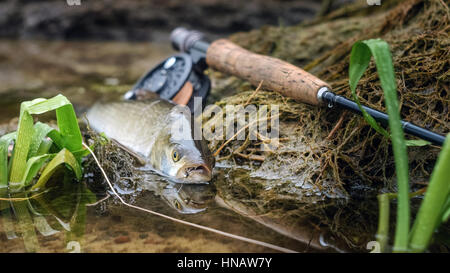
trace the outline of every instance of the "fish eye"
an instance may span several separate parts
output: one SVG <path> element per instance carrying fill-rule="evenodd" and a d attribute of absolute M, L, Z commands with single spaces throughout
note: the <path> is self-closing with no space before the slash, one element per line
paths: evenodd
<path fill-rule="evenodd" d="M 182 207 L 180 203 L 176 200 L 174 200 L 174 205 L 176 209 L 181 210 L 182 210 Z"/>
<path fill-rule="evenodd" d="M 176 162 L 180 160 L 180 153 L 178 151 L 174 150 L 172 153 L 172 158 L 174 162 Z"/>

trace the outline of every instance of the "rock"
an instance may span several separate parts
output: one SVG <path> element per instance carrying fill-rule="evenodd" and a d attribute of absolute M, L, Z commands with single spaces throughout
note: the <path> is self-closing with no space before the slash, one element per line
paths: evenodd
<path fill-rule="evenodd" d="M 114 240 L 115 243 L 117 244 L 121 244 L 126 243 L 131 241 L 130 237 L 128 236 L 118 236 L 120 237 L 116 237 Z"/>

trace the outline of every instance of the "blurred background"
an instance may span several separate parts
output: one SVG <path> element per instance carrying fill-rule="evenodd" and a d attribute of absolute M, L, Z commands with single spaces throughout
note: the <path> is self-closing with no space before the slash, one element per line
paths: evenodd
<path fill-rule="evenodd" d="M 351 0 L 249 0 L 243 1 L 237 0 L 121 0 L 4 0 L 0 4 L 0 37 L 8 38 L 82 40 L 156 41 L 167 41 L 167 33 L 178 26 L 193 28 L 215 35 L 225 35 L 240 31 L 246 31 L 266 25 L 288 25 L 297 24 L 318 15 L 323 15 Z"/>
<path fill-rule="evenodd" d="M 50 97 L 60 93 L 66 95 L 74 104 L 78 113 L 82 112 L 100 98 L 120 95 L 129 90 L 136 81 L 147 71 L 173 53 L 169 40 L 170 32 L 179 26 L 202 31 L 211 40 L 238 32 L 260 28 L 265 25 L 284 26 L 293 25 L 325 15 L 352 0 L 329 0 L 323 1 L 301 0 L 250 0 L 246 1 L 234 0 L 126 0 L 1 0 L 0 5 L 0 102 L 0 123 L 7 122 L 18 115 L 20 102 L 38 97 Z"/>

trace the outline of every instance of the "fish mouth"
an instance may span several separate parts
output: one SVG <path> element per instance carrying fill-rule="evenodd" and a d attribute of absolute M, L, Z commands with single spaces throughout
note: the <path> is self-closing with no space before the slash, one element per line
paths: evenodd
<path fill-rule="evenodd" d="M 204 164 L 193 164 L 191 165 L 187 165 L 180 168 L 176 176 L 178 180 L 182 182 L 183 183 L 208 183 L 212 178 L 212 171 L 210 167 L 208 165 Z"/>

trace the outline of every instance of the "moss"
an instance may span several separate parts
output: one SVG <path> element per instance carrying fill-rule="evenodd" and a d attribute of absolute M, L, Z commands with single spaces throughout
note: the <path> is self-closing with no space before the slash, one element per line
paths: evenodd
<path fill-rule="evenodd" d="M 251 97 L 250 105 L 280 104 L 280 138 L 285 139 L 277 150 L 267 153 L 259 149 L 261 140 L 252 141 L 234 140 L 226 144 L 220 151 L 218 160 L 233 168 L 244 166 L 249 177 L 260 177 L 273 182 L 266 191 L 253 187 L 252 179 L 242 180 L 243 185 L 218 184 L 218 193 L 232 199 L 238 200 L 262 214 L 282 214 L 287 223 L 294 223 L 307 215 L 316 218 L 315 224 L 328 227 L 351 246 L 364 248 L 367 241 L 374 237 L 376 225 L 377 209 L 375 196 L 382 190 L 395 191 L 395 179 L 394 164 L 390 141 L 384 138 L 369 127 L 361 117 L 336 109 L 319 108 L 299 103 L 271 92 L 249 90 L 248 84 L 233 77 L 212 74 L 217 87 L 212 90 L 213 98 L 221 98 L 215 104 L 222 108 L 227 104 L 243 104 Z M 410 0 L 406 1 L 392 1 L 383 9 L 366 7 L 362 13 L 357 13 L 355 8 L 345 8 L 314 22 L 292 27 L 266 27 L 246 33 L 238 33 L 230 37 L 231 40 L 254 52 L 276 57 L 302 67 L 330 83 L 336 93 L 348 97 L 352 97 L 348 82 L 348 64 L 351 47 L 355 41 L 373 38 L 382 38 L 390 44 L 396 73 L 399 97 L 401 102 L 401 115 L 406 120 L 444 135 L 449 131 L 449 67 L 450 41 L 448 36 L 449 10 L 443 1 Z M 428 180 L 440 149 L 433 146 L 409 148 L 412 189 L 422 187 Z M 374 64 L 372 62 L 360 83 L 357 91 L 363 103 L 373 108 L 384 111 L 384 99 Z M 210 145 L 213 152 L 224 145 L 225 141 L 212 141 Z M 321 205 L 327 206 L 338 199 L 344 206 L 332 205 L 322 211 Z M 264 156 L 264 161 L 252 160 L 251 155 Z M 285 187 L 274 187 L 281 181 L 289 181 Z M 361 200 L 373 200 L 366 205 L 361 205 Z M 296 190 L 295 184 L 303 185 Z M 322 198 L 309 198 L 318 195 Z"/>

